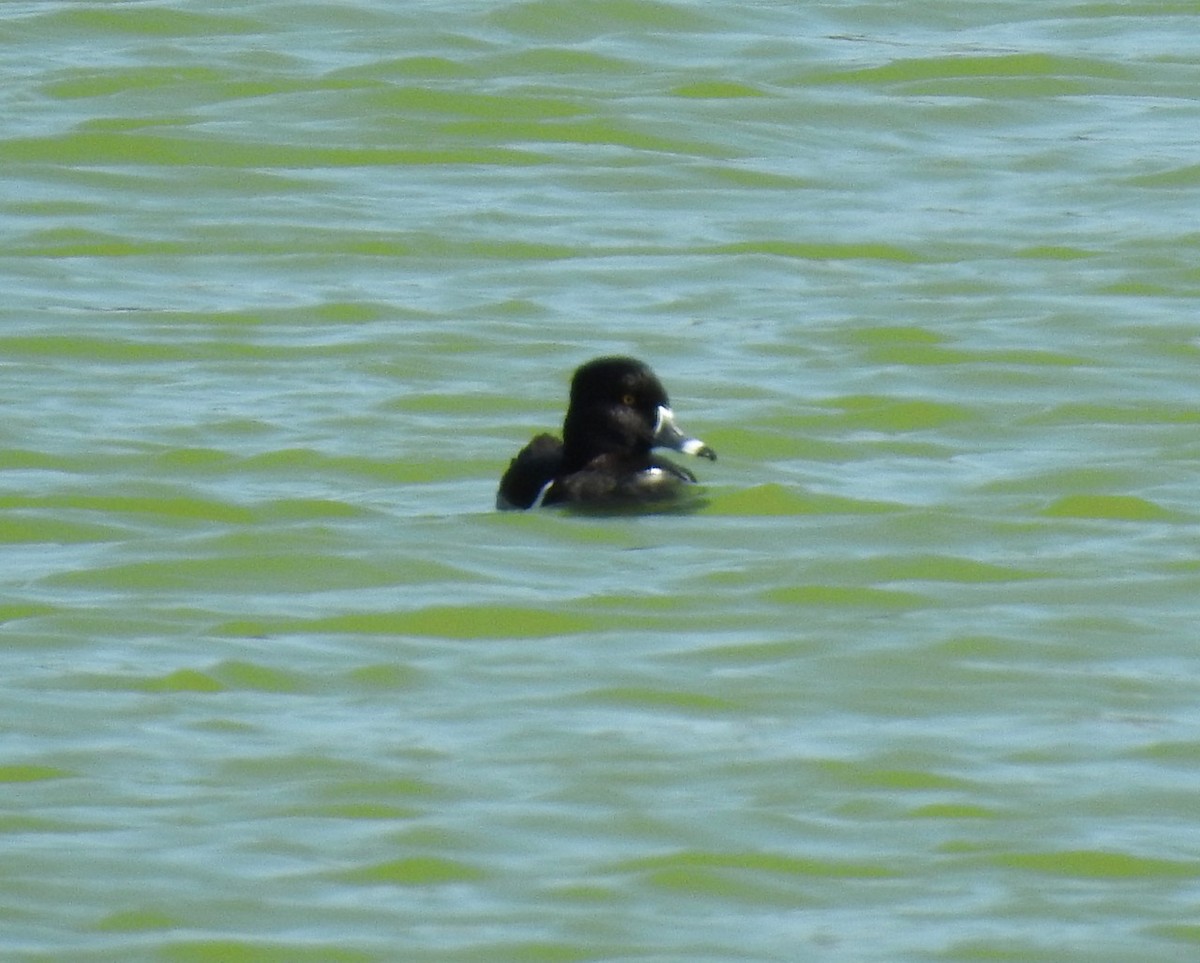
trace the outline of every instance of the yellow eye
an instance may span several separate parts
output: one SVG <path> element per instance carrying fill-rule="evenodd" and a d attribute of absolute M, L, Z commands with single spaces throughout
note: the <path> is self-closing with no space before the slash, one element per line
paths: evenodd
<path fill-rule="evenodd" d="M 628 393 L 623 396 L 622 401 L 624 405 L 632 407 L 636 400 L 634 394 Z"/>

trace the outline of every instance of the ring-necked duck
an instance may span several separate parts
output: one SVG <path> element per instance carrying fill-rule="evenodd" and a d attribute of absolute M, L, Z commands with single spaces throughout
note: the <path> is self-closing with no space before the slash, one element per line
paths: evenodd
<path fill-rule="evenodd" d="M 671 499 L 697 478 L 689 471 L 651 453 L 653 447 L 664 447 L 715 461 L 716 453 L 700 440 L 687 436 L 677 426 L 663 385 L 647 365 L 629 357 L 602 357 L 584 364 L 574 373 L 561 441 L 551 434 L 538 434 L 511 462 L 500 483 L 497 499 L 498 510 L 524 510 L 534 506 L 567 503 L 599 507 L 618 507 Z"/>

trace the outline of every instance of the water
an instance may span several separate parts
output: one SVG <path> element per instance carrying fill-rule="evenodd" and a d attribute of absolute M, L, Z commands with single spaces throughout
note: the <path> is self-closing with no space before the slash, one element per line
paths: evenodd
<path fill-rule="evenodd" d="M 0 610 L 0 956 L 25 960 L 1193 960 L 1200 938 L 1197 483 L 1199 16 L 1193 4 L 666 3 L 649 1 L 174 3 L 7 3 L 0 26 L 0 269 L 3 273 Z M 531 433 L 556 426 L 573 366 L 613 350 L 644 356 L 663 376 L 682 424 L 717 448 L 700 513 L 623 519 L 492 512 L 498 474 Z"/>

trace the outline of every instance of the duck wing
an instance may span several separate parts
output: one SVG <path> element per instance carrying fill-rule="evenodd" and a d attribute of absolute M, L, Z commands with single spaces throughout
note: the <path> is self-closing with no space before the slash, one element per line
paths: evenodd
<path fill-rule="evenodd" d="M 538 434 L 513 458 L 501 480 L 497 495 L 497 508 L 501 510 L 526 510 L 534 505 L 543 489 L 558 475 L 562 462 L 563 445 L 561 439 L 549 434 Z"/>

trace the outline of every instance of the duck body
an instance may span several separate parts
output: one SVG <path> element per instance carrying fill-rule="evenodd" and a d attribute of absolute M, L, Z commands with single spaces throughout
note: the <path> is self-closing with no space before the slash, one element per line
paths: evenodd
<path fill-rule="evenodd" d="M 677 425 L 664 388 L 647 364 L 629 357 L 604 357 L 588 362 L 575 371 L 561 439 L 549 434 L 539 434 L 516 455 L 502 478 L 497 495 L 497 507 L 502 510 L 524 510 L 537 505 L 567 504 L 585 508 L 618 509 L 673 500 L 697 479 L 691 472 L 651 452 L 661 446 L 715 461 L 715 452 L 700 440 L 686 435 Z"/>

